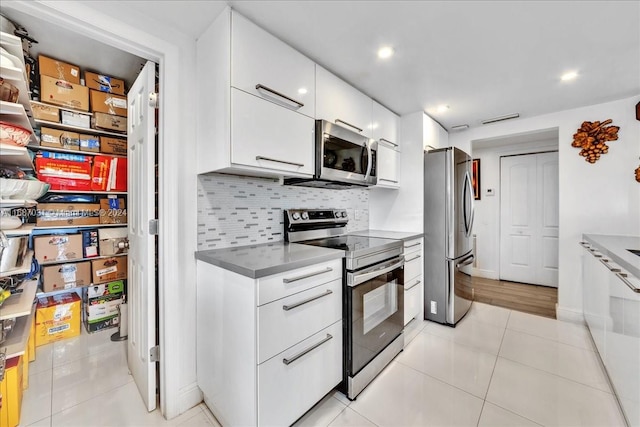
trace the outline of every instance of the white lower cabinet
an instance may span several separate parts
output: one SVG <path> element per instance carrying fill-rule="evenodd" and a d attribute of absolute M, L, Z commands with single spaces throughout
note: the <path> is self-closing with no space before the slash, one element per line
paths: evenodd
<path fill-rule="evenodd" d="M 258 366 L 258 424 L 265 426 L 285 426 L 291 424 L 321 399 L 324 395 L 338 384 L 342 378 L 342 321 L 338 321 L 301 342 L 291 347 Z"/>
<path fill-rule="evenodd" d="M 407 282 L 405 280 L 404 305 L 404 324 L 406 325 L 414 318 L 419 315 L 422 303 L 421 298 L 421 278 L 415 278 Z"/>
<path fill-rule="evenodd" d="M 405 347 L 416 336 L 421 329 L 420 326 L 422 324 L 424 316 L 424 294 L 423 273 L 422 238 L 404 241 L 403 253 L 405 258 L 404 275 L 404 322 L 405 328 L 404 333 Z"/>
<path fill-rule="evenodd" d="M 198 384 L 203 393 L 205 401 L 222 425 L 263 426 L 283 426 L 291 424 L 342 381 L 342 279 L 341 260 L 337 259 L 257 279 L 250 278 L 201 261 L 197 261 L 197 372 Z"/>

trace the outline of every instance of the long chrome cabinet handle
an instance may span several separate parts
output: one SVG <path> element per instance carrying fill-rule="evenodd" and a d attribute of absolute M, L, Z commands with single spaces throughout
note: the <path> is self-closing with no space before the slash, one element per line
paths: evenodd
<path fill-rule="evenodd" d="M 398 144 L 392 142 L 388 140 L 383 138 L 379 138 L 379 141 L 383 141 L 389 144 L 395 146 L 393 147 L 398 147 Z"/>
<path fill-rule="evenodd" d="M 290 305 L 283 305 L 283 310 L 288 311 L 308 303 L 321 298 L 329 295 L 333 293 L 334 292 L 330 290 L 326 290 L 326 292 L 322 294 L 315 296 L 309 298 Z"/>
<path fill-rule="evenodd" d="M 304 164 L 287 161 L 280 160 L 262 156 L 256 156 L 255 160 L 264 160 L 269 161 L 286 164 L 302 167 L 304 167 Z"/>
<path fill-rule="evenodd" d="M 405 288 L 405 291 L 408 291 L 412 289 L 416 286 L 422 282 L 419 279 L 415 284 L 408 288 Z"/>
<path fill-rule="evenodd" d="M 406 260 L 405 259 L 405 264 L 412 261 L 417 259 L 421 257 L 421 255 L 418 255 L 413 258 Z"/>
<path fill-rule="evenodd" d="M 279 92 L 273 89 L 268 87 L 261 84 L 257 84 L 255 87 L 256 90 L 263 90 L 271 93 L 297 105 L 301 108 L 304 106 L 304 103 L 298 101 Z"/>
<path fill-rule="evenodd" d="M 406 248 L 404 249 L 415 247 L 421 245 L 421 242 L 418 242 L 411 245 L 403 247 Z"/>
<path fill-rule="evenodd" d="M 308 348 L 297 354 L 289 359 L 285 358 L 283 358 L 282 362 L 286 365 L 288 365 L 320 346 L 328 341 L 334 337 L 328 333 L 327 335 L 324 339 Z"/>
<path fill-rule="evenodd" d="M 394 183 L 398 183 L 398 181 L 397 180 L 393 180 L 382 178 L 378 178 L 379 181 L 386 181 Z"/>
<path fill-rule="evenodd" d="M 326 269 L 319 271 L 292 278 L 283 278 L 283 283 L 290 283 L 301 280 L 318 275 L 333 271 L 333 269 L 329 267 L 326 268 Z"/>
<path fill-rule="evenodd" d="M 604 258 L 600 258 L 599 261 L 603 264 L 611 271 L 615 273 L 620 272 L 621 272 L 621 269 L 614 267 L 611 266 L 608 259 Z"/>
<path fill-rule="evenodd" d="M 335 119 L 335 123 L 341 123 L 346 125 L 354 129 L 358 130 L 358 132 L 362 132 L 364 130 L 354 125 L 344 121 L 340 119 Z"/>
<path fill-rule="evenodd" d="M 590 244 L 586 242 L 582 241 L 580 241 L 579 244 L 580 245 L 585 248 L 588 249 L 590 248 Z"/>
<path fill-rule="evenodd" d="M 624 273 L 618 272 L 614 274 L 621 280 L 633 291 L 637 293 L 640 293 L 640 288 L 635 287 L 633 283 L 631 283 L 626 277 L 628 276 Z"/>

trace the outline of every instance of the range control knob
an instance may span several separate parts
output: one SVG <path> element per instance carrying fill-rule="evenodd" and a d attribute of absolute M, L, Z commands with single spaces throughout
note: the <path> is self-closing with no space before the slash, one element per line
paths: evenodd
<path fill-rule="evenodd" d="M 301 216 L 303 220 L 307 220 L 309 219 L 309 215 L 308 212 L 302 212 Z"/>
<path fill-rule="evenodd" d="M 345 212 L 344 210 L 341 214 L 342 219 L 343 218 L 346 218 L 347 216 L 346 210 Z"/>
<path fill-rule="evenodd" d="M 294 212 L 292 215 L 292 219 L 295 220 L 299 220 L 300 218 L 300 214 L 298 212 Z"/>
<path fill-rule="evenodd" d="M 337 212 L 334 212 L 335 218 L 339 218 L 341 217 L 341 213 L 339 211 L 335 211 Z"/>

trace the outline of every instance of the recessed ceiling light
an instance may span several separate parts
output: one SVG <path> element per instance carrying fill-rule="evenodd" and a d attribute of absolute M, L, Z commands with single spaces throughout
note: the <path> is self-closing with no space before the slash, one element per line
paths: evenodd
<path fill-rule="evenodd" d="M 379 49 L 377 54 L 380 59 L 385 59 L 389 58 L 394 54 L 394 50 L 392 47 L 386 46 Z"/>
<path fill-rule="evenodd" d="M 443 113 L 449 110 L 449 106 L 447 105 L 441 105 L 437 107 L 436 111 L 439 113 Z"/>
<path fill-rule="evenodd" d="M 578 75 L 578 73 L 574 71 L 573 71 L 565 73 L 561 76 L 561 80 L 564 81 L 569 81 L 575 79 Z"/>
<path fill-rule="evenodd" d="M 308 90 L 307 89 L 303 87 L 304 88 L 299 88 L 298 90 L 298 94 L 305 95 L 303 94 L 307 94 Z"/>

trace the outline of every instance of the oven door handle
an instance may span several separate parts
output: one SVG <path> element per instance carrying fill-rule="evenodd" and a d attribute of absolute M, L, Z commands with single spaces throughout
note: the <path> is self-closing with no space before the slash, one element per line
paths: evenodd
<path fill-rule="evenodd" d="M 356 286 L 373 278 L 401 267 L 404 265 L 404 257 L 400 256 L 380 266 L 376 266 L 369 268 L 357 273 L 347 273 L 347 286 Z"/>

